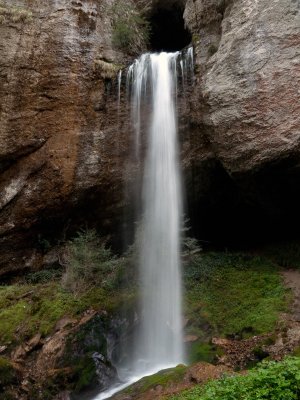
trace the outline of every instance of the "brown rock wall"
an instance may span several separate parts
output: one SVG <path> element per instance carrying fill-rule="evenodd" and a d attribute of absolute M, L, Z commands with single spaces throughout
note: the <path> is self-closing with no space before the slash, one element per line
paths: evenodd
<path fill-rule="evenodd" d="M 194 160 L 193 175 L 197 177 L 196 199 L 188 199 L 194 217 L 207 226 L 202 231 L 212 226 L 210 234 L 219 230 L 222 237 L 233 235 L 238 239 L 248 231 L 248 237 L 287 234 L 296 230 L 300 218 L 297 205 L 300 199 L 299 181 L 300 137 L 299 88 L 300 81 L 299 28 L 299 2 L 288 0 L 270 2 L 266 0 L 187 0 L 185 19 L 193 35 L 196 55 L 196 81 L 190 104 L 190 129 L 204 142 L 211 153 L 211 159 L 215 161 L 213 169 L 207 168 L 199 158 Z M 204 177 L 212 176 L 209 185 L 218 182 L 218 189 L 209 190 Z"/>
<path fill-rule="evenodd" d="M 5 272 L 22 268 L 29 263 L 28 254 L 36 244 L 38 232 L 35 227 L 56 214 L 58 219 L 65 217 L 92 188 L 98 194 L 102 208 L 122 201 L 122 175 L 116 143 L 118 129 L 114 88 L 109 92 L 110 82 L 102 77 L 96 67 L 96 60 L 104 60 L 108 63 L 122 64 L 125 56 L 112 50 L 111 39 L 110 0 L 68 1 L 62 0 L 54 1 L 15 0 L 2 2 L 5 9 L 11 11 L 10 16 L 0 23 L 0 172 L 0 218 L 1 234 L 0 241 L 2 257 L 0 271 Z M 13 20 L 16 9 L 33 14 L 28 20 Z M 120 141 L 126 148 L 126 130 L 122 132 L 125 139 Z M 14 251 L 15 262 L 12 261 L 12 247 Z"/>
<path fill-rule="evenodd" d="M 197 62 L 201 72 L 198 76 L 194 100 L 197 104 L 202 103 L 204 114 L 199 113 L 199 108 L 195 106 L 195 119 L 207 125 L 212 129 L 207 131 L 208 137 L 216 156 L 230 174 L 256 170 L 271 161 L 288 156 L 293 152 L 299 153 L 300 138 L 299 125 L 299 95 L 298 90 L 300 77 L 299 56 L 299 2 L 287 0 L 278 2 L 239 0 L 231 2 L 212 0 L 190 1 L 187 4 L 185 15 L 188 24 L 196 37 Z"/>
<path fill-rule="evenodd" d="M 122 108 L 117 111 L 116 82 L 106 77 L 103 68 L 113 63 L 116 69 L 129 62 L 128 56 L 112 50 L 112 22 L 109 10 L 114 0 L 90 0 L 74 1 L 2 0 L 2 9 L 22 11 L 23 18 L 16 18 L 14 12 L 7 12 L 3 20 L 0 10 L 0 252 L 0 274 L 40 267 L 43 259 L 38 243 L 39 237 L 58 236 L 63 232 L 96 222 L 103 231 L 117 230 L 121 224 L 128 195 L 124 190 L 124 179 L 129 185 L 139 177 L 135 174 L 136 166 L 130 160 L 131 146 L 128 108 L 122 92 Z M 215 235 L 228 236 L 228 225 L 238 221 L 232 230 L 238 233 L 250 222 L 268 225 L 293 218 L 296 227 L 300 197 L 299 180 L 299 148 L 300 144 L 299 121 L 299 5 L 297 1 L 286 0 L 270 2 L 266 0 L 187 0 L 184 17 L 193 37 L 196 58 L 195 79 L 189 91 L 179 100 L 181 155 L 186 184 L 186 198 L 192 225 L 199 225 L 199 236 L 205 239 Z M 134 214 L 129 210 L 128 219 Z"/>

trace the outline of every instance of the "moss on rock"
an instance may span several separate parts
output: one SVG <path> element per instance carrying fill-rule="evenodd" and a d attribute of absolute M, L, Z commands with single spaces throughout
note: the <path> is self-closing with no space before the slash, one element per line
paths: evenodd
<path fill-rule="evenodd" d="M 270 332 L 274 329 L 280 313 L 288 308 L 290 297 L 283 283 L 278 266 L 265 258 L 231 253 L 208 253 L 195 256 L 189 260 L 185 268 L 186 296 L 185 308 L 189 322 L 188 329 L 190 333 L 195 333 L 203 337 L 203 325 L 209 331 L 208 335 L 231 336 L 243 338 L 258 334 Z"/>
<path fill-rule="evenodd" d="M 13 367 L 13 366 L 9 360 L 3 357 L 0 357 L 0 391 L 6 386 L 11 384 L 15 382 L 16 380 L 16 373 Z"/>

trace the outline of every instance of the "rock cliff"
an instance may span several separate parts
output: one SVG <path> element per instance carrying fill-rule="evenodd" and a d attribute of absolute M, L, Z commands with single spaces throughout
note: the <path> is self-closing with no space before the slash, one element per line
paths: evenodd
<path fill-rule="evenodd" d="M 99 226 L 105 234 L 114 226 L 114 231 L 119 229 L 124 212 L 124 182 L 134 180 L 134 166 L 130 164 L 130 133 L 128 111 L 124 106 L 118 118 L 115 80 L 111 79 L 121 65 L 126 65 L 131 57 L 113 49 L 111 8 L 114 0 L 89 0 L 75 1 L 1 0 L 0 5 L 0 244 L 1 251 L 0 276 L 27 269 L 38 269 L 46 262 L 44 244 L 56 238 L 67 237 L 70 231 L 90 222 Z M 269 1 L 265 0 L 187 0 L 184 15 L 187 26 L 192 34 L 196 57 L 195 81 L 190 90 L 188 104 L 180 110 L 180 134 L 188 211 L 192 224 L 200 237 L 205 239 L 246 238 L 284 228 L 286 220 L 296 227 L 300 219 L 299 165 L 300 138 L 299 129 L 299 2 L 292 0 Z M 174 4 L 184 7 L 185 1 L 169 0 L 167 9 Z M 157 7 L 159 2 L 154 0 L 151 7 Z"/>
<path fill-rule="evenodd" d="M 121 149 L 126 153 L 126 145 L 122 146 L 122 137 L 119 133 L 116 118 L 116 94 L 109 79 L 124 61 L 124 55 L 112 50 L 111 35 L 112 27 L 110 11 L 112 1 L 22 1 L 1 1 L 0 8 L 0 99 L 0 166 L 1 170 L 0 187 L 0 218 L 1 274 L 25 268 L 38 268 L 42 263 L 39 245 L 49 235 L 59 236 L 61 231 L 72 221 L 100 216 L 102 226 L 106 225 L 105 220 L 118 213 L 118 204 L 122 202 L 122 174 L 120 168 L 122 161 Z"/>
<path fill-rule="evenodd" d="M 192 135 L 203 136 L 201 144 L 206 143 L 207 153 L 197 150 L 190 162 L 194 163 L 194 177 L 204 176 L 194 200 L 190 200 L 192 208 L 200 209 L 199 199 L 203 206 L 203 210 L 207 215 L 207 202 L 211 211 L 206 224 L 212 223 L 214 230 L 221 229 L 223 237 L 230 228 L 233 224 L 237 231 L 237 237 L 248 229 L 251 235 L 259 235 L 259 231 L 270 234 L 273 229 L 279 234 L 280 225 L 293 229 L 293 222 L 299 222 L 298 206 L 300 195 L 298 187 L 299 178 L 300 134 L 299 91 L 300 70 L 299 65 L 299 2 L 288 0 L 270 2 L 263 0 L 187 0 L 185 12 L 185 20 L 193 35 L 197 59 L 197 76 L 191 102 L 190 121 Z M 203 167 L 203 157 L 211 163 Z M 210 185 L 205 184 L 205 174 L 209 178 Z M 215 199 L 208 201 L 209 195 Z M 217 215 L 214 221 L 214 211 Z"/>

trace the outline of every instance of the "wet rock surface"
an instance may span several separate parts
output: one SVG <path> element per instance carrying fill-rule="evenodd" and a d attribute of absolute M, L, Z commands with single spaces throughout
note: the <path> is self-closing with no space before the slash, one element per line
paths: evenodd
<path fill-rule="evenodd" d="M 39 333 L 12 351 L 10 359 L 13 367 L 17 374 L 19 384 L 8 388 L 13 398 L 19 398 L 23 400 L 36 399 L 54 398 L 58 400 L 90 398 L 101 391 L 106 389 L 118 380 L 116 369 L 112 365 L 109 359 L 106 335 L 114 335 L 117 339 L 118 333 L 114 331 L 115 322 L 107 318 L 106 314 L 90 310 L 77 319 L 73 319 L 71 324 L 65 324 L 66 317 L 58 322 L 56 332 L 43 339 Z"/>

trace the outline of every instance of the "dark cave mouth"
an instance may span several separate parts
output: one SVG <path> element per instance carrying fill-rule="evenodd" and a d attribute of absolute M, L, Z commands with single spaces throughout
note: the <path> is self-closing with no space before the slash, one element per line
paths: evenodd
<path fill-rule="evenodd" d="M 192 39 L 191 33 L 189 31 L 185 26 L 183 15 L 185 7 L 184 1 L 176 0 L 165 0 L 155 3 L 148 17 L 151 29 L 150 36 L 150 50 L 153 52 L 159 52 L 163 51 L 170 52 L 181 50 L 190 44 Z"/>

